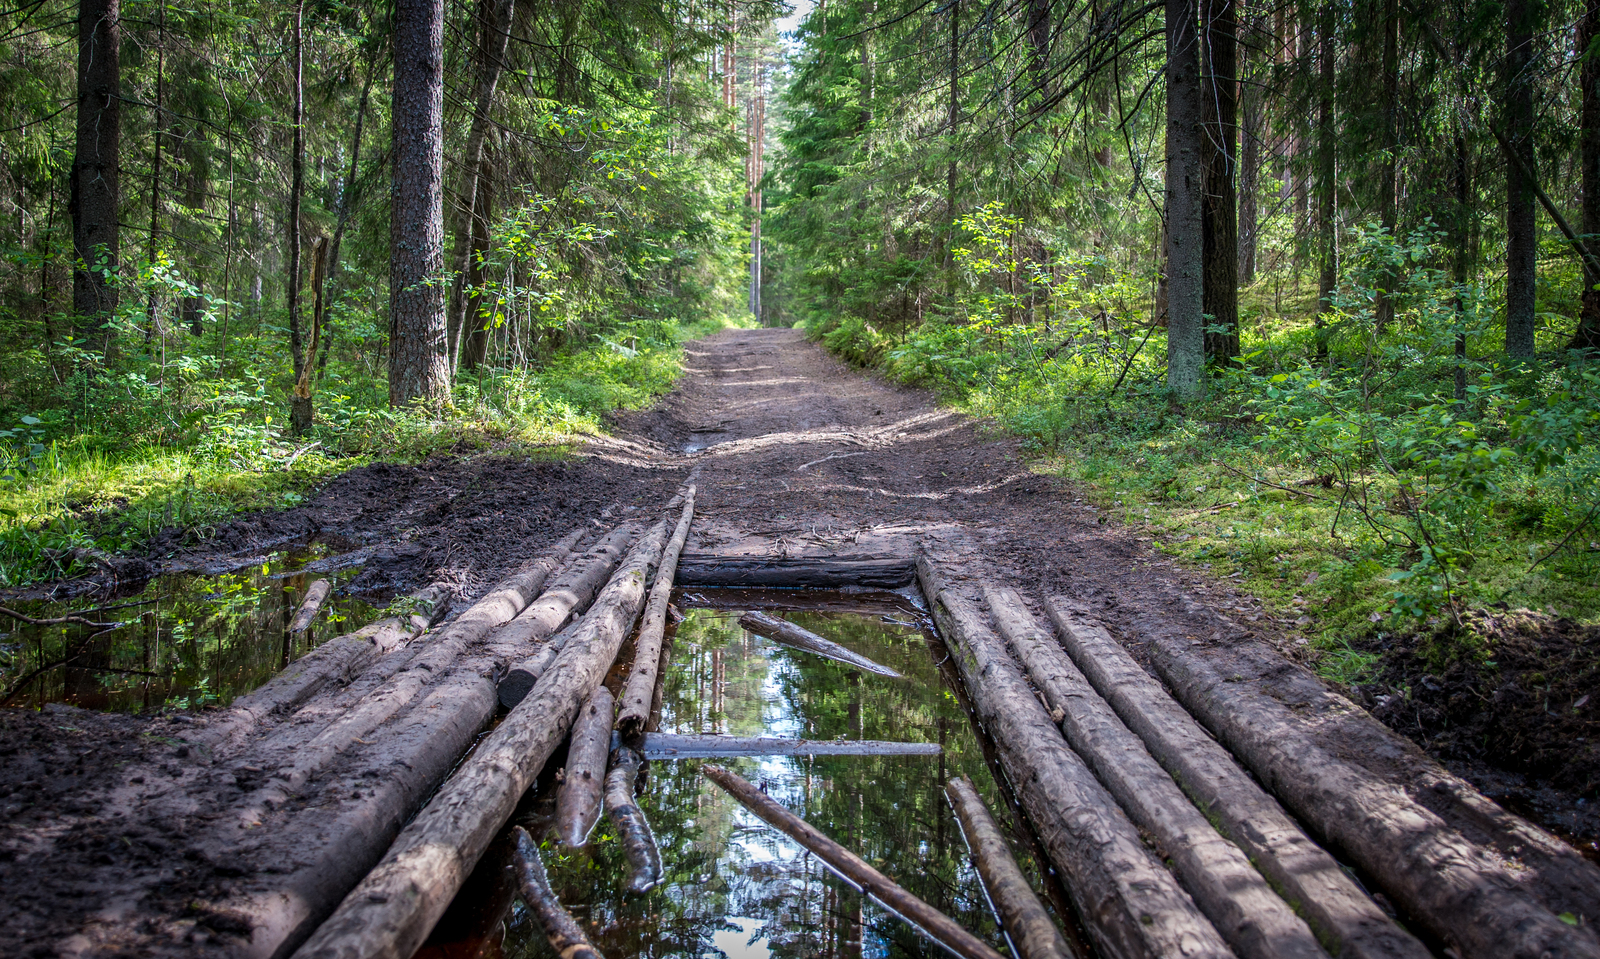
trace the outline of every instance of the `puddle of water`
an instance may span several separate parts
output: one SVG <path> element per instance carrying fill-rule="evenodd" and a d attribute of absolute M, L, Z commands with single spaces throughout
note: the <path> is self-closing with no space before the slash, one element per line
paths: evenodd
<path fill-rule="evenodd" d="M 725 597 L 682 596 L 686 604 L 718 605 L 721 609 L 689 608 L 676 633 L 663 695 L 660 732 L 935 742 L 945 747 L 937 757 L 856 756 L 747 758 L 721 761 L 874 866 L 1002 951 L 1006 949 L 942 787 L 958 773 L 970 776 L 1000 821 L 1009 819 L 970 720 L 943 677 L 911 603 L 884 593 L 870 615 L 835 611 L 786 613 L 795 622 L 907 676 L 890 680 L 775 644 L 741 629 Z M 625 892 L 625 865 L 609 820 L 603 819 L 586 847 L 572 851 L 547 838 L 542 845 L 553 887 L 600 951 L 607 956 L 680 957 L 896 957 L 948 955 L 899 919 L 861 895 L 787 837 L 770 828 L 700 774 L 701 760 L 653 761 L 639 800 L 656 833 L 668 875 L 663 885 L 642 896 Z M 536 921 L 505 888 L 504 853 L 489 854 L 418 957 L 474 956 L 549 959 L 554 955 Z M 552 802 L 553 784 L 524 805 L 524 821 Z M 1018 860 L 1033 875 L 1032 858 L 1014 844 Z M 500 903 L 493 915 L 482 915 L 490 902 Z"/>
<path fill-rule="evenodd" d="M 156 577 L 137 595 L 100 603 L 85 599 L 66 603 L 32 602 L 15 604 L 16 611 L 41 619 L 97 610 L 89 619 L 125 624 L 104 632 L 76 624 L 39 626 L 0 619 L 0 655 L 0 692 L 47 664 L 55 663 L 76 652 L 70 663 L 52 667 L 30 681 L 10 704 L 35 707 L 56 701 L 90 709 L 129 712 L 222 705 L 255 688 L 324 641 L 375 619 L 378 611 L 366 601 L 339 593 L 339 587 L 360 572 L 356 567 L 319 576 L 293 572 L 326 550 L 312 550 L 270 557 L 265 563 L 222 575 Z M 292 637 L 286 628 L 312 580 L 328 577 L 336 589 L 309 631 Z"/>

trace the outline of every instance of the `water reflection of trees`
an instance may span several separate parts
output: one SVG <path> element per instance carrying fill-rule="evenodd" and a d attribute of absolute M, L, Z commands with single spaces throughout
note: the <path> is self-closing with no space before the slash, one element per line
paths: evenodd
<path fill-rule="evenodd" d="M 941 757 L 770 757 L 725 763 L 914 892 L 980 935 L 995 937 L 997 931 L 942 790 L 945 780 L 959 773 L 970 775 L 992 804 L 999 800 L 973 732 L 917 630 L 843 614 L 793 614 L 794 621 L 906 675 L 906 681 L 866 675 L 842 664 L 776 646 L 737 627 L 737 614 L 694 611 L 679 625 L 663 696 L 663 731 L 941 742 Z M 727 917 L 755 919 L 774 957 L 930 956 L 943 954 L 873 903 L 869 903 L 785 837 L 771 830 L 699 775 L 700 761 L 654 762 L 640 802 L 656 830 L 668 874 L 663 886 L 643 897 L 623 893 L 625 865 L 605 821 L 587 848 L 574 852 L 545 844 L 553 883 L 605 954 L 661 957 L 715 955 L 714 933 L 734 929 Z M 548 957 L 551 952 L 529 917 L 519 912 L 510 920 L 507 955 Z"/>

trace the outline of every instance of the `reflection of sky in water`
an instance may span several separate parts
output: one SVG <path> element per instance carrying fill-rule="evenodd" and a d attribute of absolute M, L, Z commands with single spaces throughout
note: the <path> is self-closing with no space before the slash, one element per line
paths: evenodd
<path fill-rule="evenodd" d="M 908 676 L 904 681 L 863 674 L 849 667 L 773 644 L 740 629 L 736 613 L 690 610 L 677 631 L 663 695 L 662 732 L 942 742 L 946 751 L 938 757 L 760 757 L 722 762 L 824 832 L 977 934 L 1002 945 L 942 788 L 947 778 L 962 773 L 972 777 L 993 806 L 997 797 L 968 720 L 941 677 L 920 632 L 856 614 L 789 614 L 796 622 Z M 667 881 L 644 897 L 625 893 L 624 865 L 608 821 L 603 819 L 588 847 L 568 851 L 547 838 L 543 846 L 554 887 L 602 953 L 608 956 L 756 959 L 799 957 L 930 957 L 947 955 L 831 873 L 824 865 L 699 775 L 701 761 L 654 761 L 639 800 L 659 839 Z M 520 908 L 511 915 L 500 955 L 548 958 L 553 954 L 533 920 Z"/>

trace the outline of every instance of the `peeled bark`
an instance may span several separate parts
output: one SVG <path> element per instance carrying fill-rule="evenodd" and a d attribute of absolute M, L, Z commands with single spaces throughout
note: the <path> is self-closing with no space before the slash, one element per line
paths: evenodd
<path fill-rule="evenodd" d="M 985 588 L 985 598 L 1001 633 L 1028 671 L 1074 751 L 1083 757 L 1132 820 L 1154 839 L 1201 910 L 1242 959 L 1324 959 L 1324 954 L 1308 926 L 1273 892 L 1242 851 L 1218 833 L 1084 678 L 1046 628 L 1042 627 L 1013 590 Z"/>
<path fill-rule="evenodd" d="M 787 756 L 838 755 L 867 756 L 893 755 L 937 756 L 943 751 L 938 743 L 891 742 L 866 740 L 810 740 L 769 737 L 648 733 L 643 736 L 641 750 L 648 759 L 724 758 L 763 756 Z"/>
<path fill-rule="evenodd" d="M 820 858 L 852 884 L 922 930 L 931 938 L 964 959 L 1003 959 L 998 952 L 949 918 L 915 896 L 783 806 L 775 802 L 751 783 L 721 767 L 706 764 L 702 770 L 705 775 L 762 819 Z"/>
<path fill-rule="evenodd" d="M 323 604 L 331 592 L 331 583 L 326 580 L 316 580 L 308 589 L 288 628 L 291 633 L 298 633 L 307 630 L 321 610 Z"/>
<path fill-rule="evenodd" d="M 970 780 L 964 776 L 949 780 L 946 794 L 957 814 L 975 866 L 1005 929 L 1021 959 L 1076 959 L 1025 878 L 1011 854 L 999 829 Z"/>
<path fill-rule="evenodd" d="M 536 843 L 526 830 L 518 826 L 513 828 L 517 844 L 515 858 L 516 868 L 522 895 L 544 931 L 552 949 L 563 959 L 603 959 L 602 955 L 589 942 L 581 927 L 564 908 L 551 886 Z"/>
<path fill-rule="evenodd" d="M 642 609 L 646 582 L 666 543 L 664 521 L 639 540 L 621 569 L 603 589 L 594 606 L 533 692 L 493 730 L 397 839 L 381 863 L 362 880 L 296 955 L 304 959 L 333 959 L 337 957 L 382 957 L 407 959 L 424 940 L 486 848 L 570 728 L 581 705 L 597 688 Z"/>
<path fill-rule="evenodd" d="M 1049 858 L 1068 887 L 1085 928 L 1101 953 L 1114 959 L 1163 959 L 1170 956 L 1223 958 L 1235 955 L 1174 879 L 1146 847 L 1138 831 L 1091 772 L 1067 744 L 975 602 L 949 585 L 950 577 L 923 557 L 918 559 L 919 577 L 942 636 L 950 647 L 964 685 L 980 719 L 995 741 L 1000 763 Z"/>
<path fill-rule="evenodd" d="M 1213 732 L 1297 816 L 1376 880 L 1382 891 L 1465 959 L 1600 957 L 1600 949 L 1591 930 L 1568 926 L 1519 886 L 1502 858 L 1470 843 L 1435 814 L 1414 801 L 1400 789 L 1325 751 L 1299 728 L 1288 706 L 1220 676 L 1195 648 L 1199 642 L 1158 639 L 1149 646 L 1153 663 L 1181 703 Z"/>
<path fill-rule="evenodd" d="M 570 847 L 580 847 L 586 844 L 588 836 L 599 819 L 605 780 L 607 759 L 610 749 L 614 710 L 614 696 L 601 685 L 590 696 L 574 724 L 562 781 L 557 793 L 556 826 L 559 838 Z"/>
<path fill-rule="evenodd" d="M 672 538 L 667 547 L 655 579 L 635 643 L 634 661 L 622 698 L 622 706 L 616 723 L 624 736 L 634 737 L 642 733 L 650 718 L 668 615 L 670 597 L 676 575 L 678 559 L 692 523 L 695 485 L 691 483 L 687 486 L 683 511 Z"/>
<path fill-rule="evenodd" d="M 618 837 L 629 866 L 628 889 L 635 893 L 643 893 L 659 884 L 665 876 L 659 849 L 648 821 L 634 800 L 642 759 L 636 750 L 624 746 L 618 749 L 605 781 L 605 811 L 617 827 Z"/>
<path fill-rule="evenodd" d="M 739 624 L 746 630 L 792 648 L 850 665 L 863 671 L 895 679 L 905 678 L 902 674 L 794 624 L 759 612 L 749 612 L 740 617 Z"/>
<path fill-rule="evenodd" d="M 1349 959 L 1426 959 L 1429 950 L 1385 915 L 1331 856 L 1313 842 L 1285 812 L 1234 761 L 1105 630 L 1071 611 L 1067 599 L 1052 598 L 1048 610 L 1068 653 L 1092 685 L 1223 834 L 1241 847 L 1284 897 L 1298 904 L 1300 913 L 1332 954 Z"/>
<path fill-rule="evenodd" d="M 684 554 L 679 561 L 676 582 L 685 587 L 755 588 L 760 587 L 836 589 L 847 587 L 873 587 L 898 590 L 914 581 L 915 571 L 912 562 L 902 556 L 757 557 L 708 554 Z"/>

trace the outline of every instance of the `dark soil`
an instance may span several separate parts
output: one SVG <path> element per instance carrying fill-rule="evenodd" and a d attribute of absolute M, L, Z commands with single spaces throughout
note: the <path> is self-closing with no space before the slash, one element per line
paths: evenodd
<path fill-rule="evenodd" d="M 1305 641 L 1233 586 L 1176 567 L 1135 530 L 1111 524 L 1066 481 L 1031 471 L 1020 443 L 943 409 L 928 394 L 854 372 L 788 330 L 728 331 L 690 345 L 680 388 L 652 409 L 617 418 L 618 439 L 596 441 L 568 459 L 534 462 L 489 456 L 359 468 L 332 481 L 301 508 L 244 517 L 197 546 L 186 530 L 171 531 L 147 559 L 165 569 L 216 567 L 311 538 L 374 549 L 359 586 L 396 593 L 439 581 L 455 585 L 467 600 L 581 523 L 614 522 L 666 500 L 691 467 L 700 469 L 696 519 L 688 549 L 753 555 L 908 554 L 921 546 L 970 563 L 1040 599 L 1063 594 L 1085 607 L 1138 656 L 1152 637 L 1201 638 L 1237 682 L 1259 686 L 1316 720 L 1325 749 L 1414 795 L 1474 842 L 1502 845 L 1516 839 L 1506 825 L 1472 804 L 1475 795 L 1411 744 L 1290 663 Z M 251 882 L 231 862 L 184 858 L 182 823 L 210 813 L 183 788 L 228 781 L 180 744 L 185 717 L 110 717 L 57 708 L 41 713 L 1 713 L 0 792 L 0 955 L 105 954 L 123 948 L 152 949 L 156 930 L 109 933 L 121 916 L 152 908 L 120 901 L 112 877 L 138 873 L 166 915 L 158 934 L 178 937 L 178 953 L 207 941 L 226 954 L 239 935 L 226 915 L 184 914 L 189 904 L 225 899 L 229 885 Z M 1588 722 L 1600 702 L 1580 702 L 1595 671 L 1594 638 L 1587 631 L 1507 617 L 1494 642 L 1495 670 L 1434 677 L 1437 691 L 1424 682 L 1424 651 L 1393 649 L 1382 689 L 1363 690 L 1380 716 L 1476 784 L 1583 843 L 1600 837 L 1596 824 L 1575 814 L 1597 785 Z M 165 771 L 131 791 L 114 771 L 120 762 Z M 1404 710 L 1393 696 L 1401 687 L 1412 690 Z"/>
<path fill-rule="evenodd" d="M 1600 856 L 1600 695 L 1600 627 L 1521 610 L 1469 613 L 1461 624 L 1430 636 L 1412 636 L 1372 646 L 1382 656 L 1379 677 L 1358 689 L 1359 697 L 1377 718 L 1421 744 L 1427 751 L 1501 803 L 1529 815 L 1566 836 L 1592 857 Z"/>

